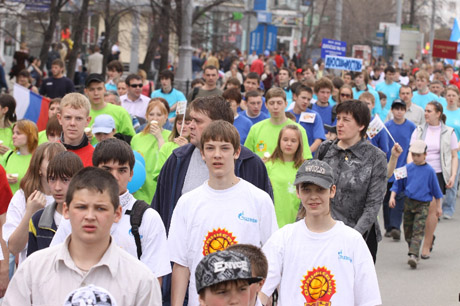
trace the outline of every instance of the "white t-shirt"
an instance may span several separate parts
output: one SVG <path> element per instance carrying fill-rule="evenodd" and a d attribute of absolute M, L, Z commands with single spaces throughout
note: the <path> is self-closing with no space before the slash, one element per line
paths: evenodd
<path fill-rule="evenodd" d="M 172 261 L 183 266 L 188 267 L 190 271 L 189 300 L 189 305 L 199 305 L 195 281 L 195 270 L 198 263 L 205 255 L 238 243 L 244 243 L 259 246 L 266 242 L 273 232 L 277 231 L 277 224 L 273 202 L 267 193 L 241 178 L 238 183 L 230 188 L 223 190 L 215 190 L 210 187 L 207 181 L 199 187 L 181 196 L 173 213 L 169 232 L 168 243 Z"/>
<path fill-rule="evenodd" d="M 25 214 L 26 208 L 26 201 L 24 191 L 20 188 L 13 196 L 10 201 L 7 212 L 6 217 L 6 221 L 2 228 L 3 232 L 2 233 L 4 241 L 8 243 L 10 237 L 16 229 L 20 223 Z M 27 253 L 27 243 L 23 250 L 19 254 L 18 264 L 22 263 L 26 259 Z M 45 195 L 46 199 L 46 206 L 51 204 L 54 202 L 54 198 L 51 196 Z"/>
<path fill-rule="evenodd" d="M 141 225 L 139 228 L 139 232 L 141 240 L 142 252 L 140 261 L 147 265 L 156 277 L 161 277 L 171 273 L 171 268 L 167 243 L 165 227 L 158 213 L 153 209 L 147 209 L 143 216 Z M 126 210 L 131 210 L 136 200 L 128 191 L 120 197 L 120 204 L 122 207 L 122 217 L 118 223 L 114 223 L 111 228 L 111 234 L 116 244 L 129 253 L 137 258 L 137 249 L 134 237 L 131 232 L 130 216 L 126 214 Z M 71 225 L 69 219 L 62 219 L 59 227 L 50 245 L 51 246 L 64 242 L 67 237 L 71 232 Z"/>
<path fill-rule="evenodd" d="M 309 231 L 303 219 L 293 224 L 288 224 L 272 235 L 268 242 L 264 245 L 263 250 L 268 260 L 269 266 L 268 276 L 261 291 L 269 297 L 279 285 L 279 306 L 302 305 L 321 301 L 329 302 L 333 305 L 380 305 L 381 301 L 376 272 L 371 255 L 362 236 L 355 230 L 345 225 L 342 221 L 337 221 L 333 228 L 323 233 L 317 233 Z"/>

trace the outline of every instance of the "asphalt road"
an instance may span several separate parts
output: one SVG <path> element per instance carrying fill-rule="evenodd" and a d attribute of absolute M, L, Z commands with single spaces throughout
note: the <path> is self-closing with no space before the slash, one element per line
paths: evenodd
<path fill-rule="evenodd" d="M 407 263 L 407 244 L 402 233 L 400 242 L 396 242 L 391 238 L 385 238 L 379 243 L 376 266 L 383 305 L 388 306 L 460 306 L 459 298 L 460 290 L 460 212 L 457 211 L 451 220 L 440 220 L 435 233 L 436 237 L 435 244 L 429 260 L 420 260 L 416 270 L 411 269 Z M 383 217 L 381 213 L 379 219 L 382 227 Z M 460 210 L 459 198 L 457 200 L 457 209 Z"/>

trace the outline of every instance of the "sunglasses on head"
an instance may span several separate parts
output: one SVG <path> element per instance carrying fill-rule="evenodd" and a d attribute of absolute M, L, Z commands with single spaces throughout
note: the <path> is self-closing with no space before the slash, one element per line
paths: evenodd
<path fill-rule="evenodd" d="M 137 87 L 140 88 L 144 85 L 142 84 L 130 84 L 130 87 L 135 88 Z"/>

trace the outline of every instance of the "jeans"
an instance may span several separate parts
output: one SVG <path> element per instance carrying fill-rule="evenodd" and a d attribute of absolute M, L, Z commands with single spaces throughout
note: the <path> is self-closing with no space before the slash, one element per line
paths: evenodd
<path fill-rule="evenodd" d="M 456 200 L 458 188 L 460 170 L 460 166 L 458 168 L 455 180 L 454 185 L 452 188 L 446 189 L 446 193 L 443 200 L 442 206 L 443 214 L 447 215 L 451 217 L 454 214 L 455 210 Z"/>
<path fill-rule="evenodd" d="M 389 232 L 394 228 L 400 230 L 404 208 L 404 202 L 405 196 L 404 192 L 398 193 L 395 198 L 396 204 L 394 208 L 389 208 L 389 201 L 391 194 L 390 190 L 393 184 L 390 181 L 387 185 L 387 192 L 385 195 L 383 203 L 383 208 L 384 226 L 386 231 Z"/>
<path fill-rule="evenodd" d="M 3 66 L 0 65 L 0 94 L 2 90 L 2 86 L 3 87 L 8 91 L 8 87 L 5 77 L 4 69 Z"/>

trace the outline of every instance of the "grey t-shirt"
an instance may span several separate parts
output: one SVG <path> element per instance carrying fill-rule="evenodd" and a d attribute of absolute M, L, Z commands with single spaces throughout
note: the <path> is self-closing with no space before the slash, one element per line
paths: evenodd
<path fill-rule="evenodd" d="M 184 183 L 182 190 L 182 195 L 202 185 L 209 178 L 209 174 L 208 169 L 205 163 L 202 159 L 201 154 L 199 149 L 195 147 L 191 157 L 190 163 L 187 170 Z"/>

